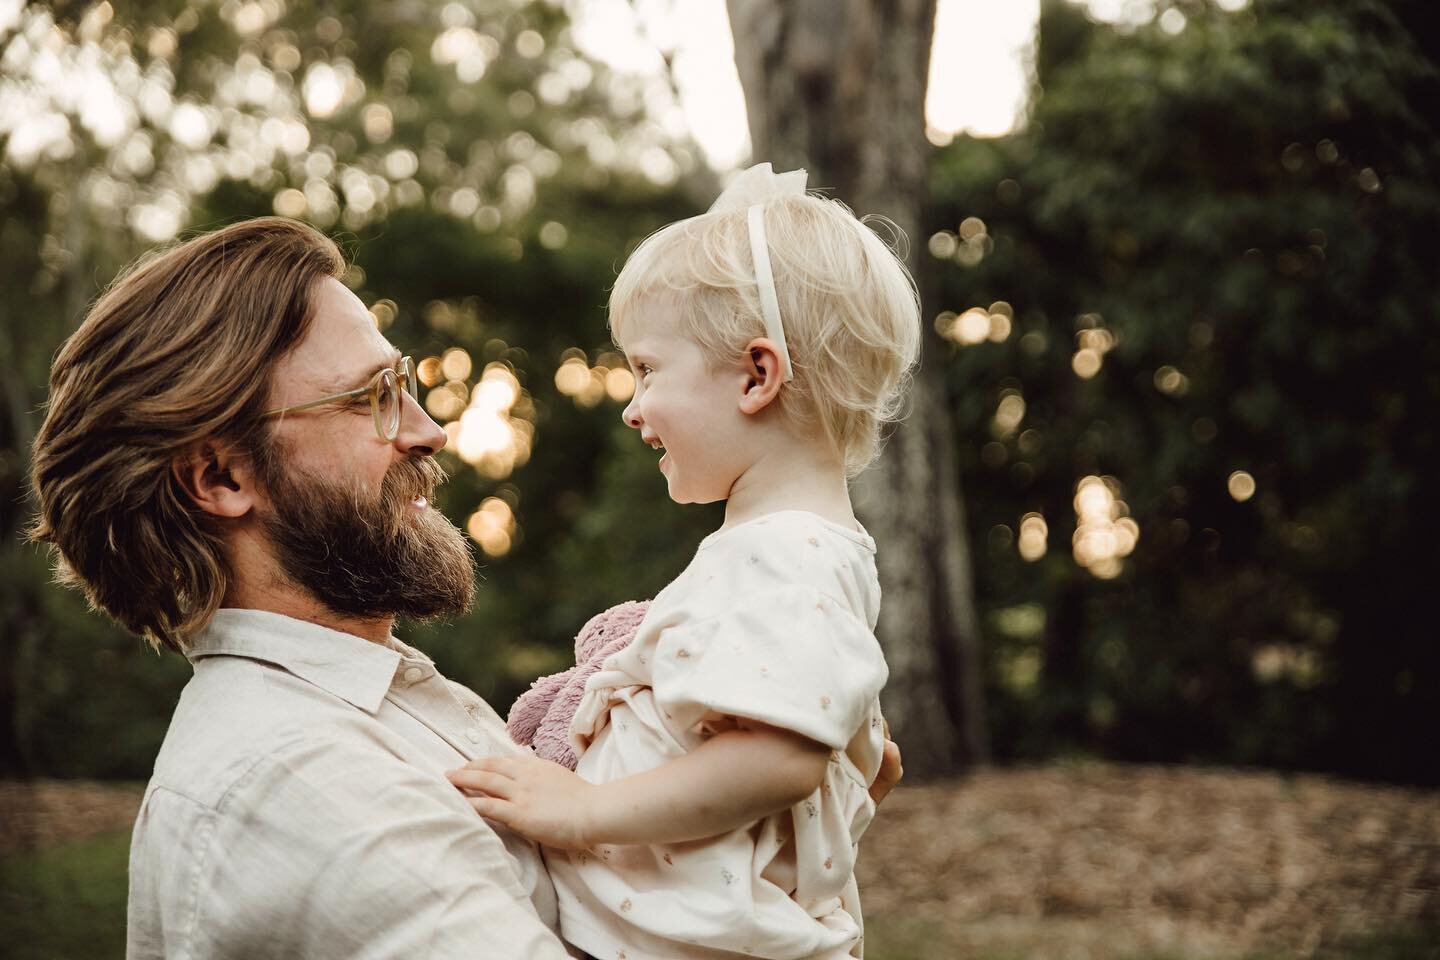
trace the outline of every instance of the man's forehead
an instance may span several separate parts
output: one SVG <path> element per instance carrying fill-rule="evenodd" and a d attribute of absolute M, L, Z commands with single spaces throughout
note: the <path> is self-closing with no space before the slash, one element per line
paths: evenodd
<path fill-rule="evenodd" d="M 328 278 L 322 282 L 315 299 L 314 314 L 307 335 L 281 363 L 287 378 L 316 385 L 344 389 L 384 366 L 393 364 L 399 357 L 399 353 L 378 330 L 373 317 L 356 296 L 336 280 Z"/>

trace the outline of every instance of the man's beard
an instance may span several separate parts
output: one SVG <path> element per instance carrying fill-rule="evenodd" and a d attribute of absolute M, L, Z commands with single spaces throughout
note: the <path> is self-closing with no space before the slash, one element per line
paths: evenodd
<path fill-rule="evenodd" d="M 261 521 L 283 572 L 334 613 L 372 620 L 398 615 L 421 620 L 464 613 L 474 590 L 475 565 L 464 535 L 436 508 L 417 509 L 412 503 L 419 498 L 431 499 L 435 487 L 447 477 L 431 456 L 412 456 L 391 466 L 384 478 L 378 498 L 370 499 L 358 488 L 284 467 L 284 452 L 273 446 L 257 458 L 261 478 L 275 511 Z"/>

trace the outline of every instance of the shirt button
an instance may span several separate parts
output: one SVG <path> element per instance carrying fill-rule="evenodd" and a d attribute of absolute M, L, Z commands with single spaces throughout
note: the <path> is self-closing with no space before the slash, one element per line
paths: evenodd
<path fill-rule="evenodd" d="M 409 683 L 413 683 L 419 680 L 423 674 L 423 670 L 418 667 L 411 667 L 406 669 L 403 675 L 405 681 Z"/>
<path fill-rule="evenodd" d="M 475 743 L 479 743 L 483 737 L 480 728 L 477 726 L 472 726 L 466 729 L 466 734 L 469 740 Z"/>

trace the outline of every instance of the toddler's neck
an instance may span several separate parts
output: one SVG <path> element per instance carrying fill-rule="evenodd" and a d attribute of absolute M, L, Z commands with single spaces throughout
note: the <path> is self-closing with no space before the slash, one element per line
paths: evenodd
<path fill-rule="evenodd" d="M 727 500 L 723 529 L 783 510 L 804 510 L 851 529 L 859 529 L 852 507 L 843 462 L 828 452 L 817 450 L 811 444 L 798 443 L 787 449 L 772 449 L 758 459 L 736 481 Z"/>

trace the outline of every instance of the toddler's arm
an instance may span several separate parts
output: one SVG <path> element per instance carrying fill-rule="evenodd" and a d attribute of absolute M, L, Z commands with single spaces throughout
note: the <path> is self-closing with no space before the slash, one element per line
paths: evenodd
<path fill-rule="evenodd" d="M 451 782 L 468 793 L 472 806 L 483 816 L 548 845 L 580 850 L 601 843 L 677 843 L 721 834 L 796 804 L 820 788 L 830 756 L 830 749 L 799 734 L 749 722 L 745 727 L 716 734 L 694 751 L 649 771 L 606 784 L 591 784 L 560 765 L 529 756 L 478 759 L 448 774 Z"/>

